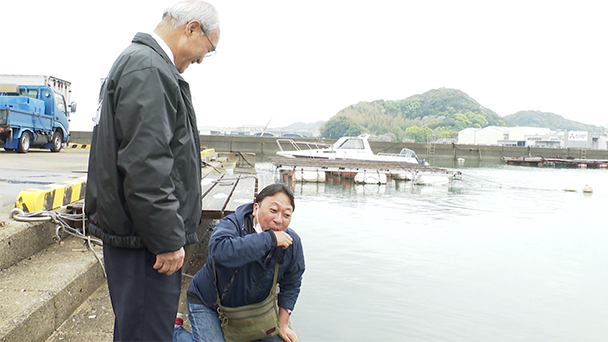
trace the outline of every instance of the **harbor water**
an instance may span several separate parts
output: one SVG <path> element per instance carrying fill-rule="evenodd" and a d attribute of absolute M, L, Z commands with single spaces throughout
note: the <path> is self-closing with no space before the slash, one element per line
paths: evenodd
<path fill-rule="evenodd" d="M 303 239 L 307 267 L 300 296 L 291 321 L 301 341 L 608 341 L 608 227 L 606 223 L 608 208 L 608 170 L 574 169 L 548 169 L 501 165 L 484 165 L 476 167 L 461 167 L 462 179 L 449 186 L 417 186 L 401 181 L 380 185 L 354 185 L 337 182 L 319 183 L 297 183 L 294 188 L 296 206 L 291 225 Z M 258 172 L 270 172 L 273 167 L 267 163 L 258 163 Z M 581 191 L 586 184 L 593 188 L 593 194 L 585 194 Z"/>

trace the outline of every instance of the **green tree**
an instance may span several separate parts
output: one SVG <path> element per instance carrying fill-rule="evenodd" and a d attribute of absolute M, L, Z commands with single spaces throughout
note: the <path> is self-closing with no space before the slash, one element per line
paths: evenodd
<path fill-rule="evenodd" d="M 402 136 L 402 130 L 398 127 L 392 127 L 390 131 L 395 137 L 395 141 L 399 142 L 402 141 L 403 137 Z"/>
<path fill-rule="evenodd" d="M 422 143 L 427 142 L 429 134 L 431 136 L 435 135 L 434 134 L 433 130 L 427 127 L 422 128 L 417 126 L 411 126 L 405 129 L 405 136 L 410 139 L 414 139 L 416 141 L 414 142 Z"/>
<path fill-rule="evenodd" d="M 437 134 L 438 138 L 457 138 L 458 136 L 458 132 L 446 127 L 439 127 L 439 128 L 434 131 L 439 134 Z"/>
<path fill-rule="evenodd" d="M 324 124 L 320 131 L 321 137 L 326 138 L 333 139 L 337 139 L 344 136 L 358 136 L 364 132 L 364 128 L 360 125 L 354 122 L 351 118 L 344 116 L 338 116 L 337 118 L 333 118 Z"/>
<path fill-rule="evenodd" d="M 470 111 L 466 113 L 466 116 L 472 125 L 468 127 L 480 128 L 487 127 L 489 123 L 487 119 L 482 115 L 474 113 Z"/>
<path fill-rule="evenodd" d="M 456 127 L 454 127 L 458 130 L 461 130 L 471 126 L 472 124 L 470 120 L 467 116 L 467 115 L 460 113 L 458 113 L 453 115 L 453 117 L 456 122 Z"/>
<path fill-rule="evenodd" d="M 344 134 L 343 136 L 350 136 L 348 137 L 354 136 L 358 136 L 364 133 L 365 131 L 365 129 L 360 125 L 356 124 L 352 124 L 347 130 Z"/>

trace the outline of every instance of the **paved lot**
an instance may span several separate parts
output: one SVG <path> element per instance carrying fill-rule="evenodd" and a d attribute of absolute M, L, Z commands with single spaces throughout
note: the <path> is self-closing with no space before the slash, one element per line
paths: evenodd
<path fill-rule="evenodd" d="M 89 153 L 89 149 L 74 149 L 64 148 L 60 153 L 52 153 L 48 150 L 33 149 L 25 154 L 4 151 L 0 151 L 0 197 L 0 205 L 0 210 L 6 211 L 6 209 L 14 207 L 15 200 L 20 191 L 27 189 L 42 187 L 47 184 L 56 183 L 81 177 L 86 175 Z"/>

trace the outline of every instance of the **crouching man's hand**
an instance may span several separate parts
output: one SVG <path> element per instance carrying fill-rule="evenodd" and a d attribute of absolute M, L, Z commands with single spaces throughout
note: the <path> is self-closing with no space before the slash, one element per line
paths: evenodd
<path fill-rule="evenodd" d="M 294 331 L 290 328 L 288 323 L 290 314 L 283 308 L 281 306 L 279 309 L 279 318 L 281 327 L 279 335 L 284 341 L 289 342 L 299 342 L 298 338 Z"/>

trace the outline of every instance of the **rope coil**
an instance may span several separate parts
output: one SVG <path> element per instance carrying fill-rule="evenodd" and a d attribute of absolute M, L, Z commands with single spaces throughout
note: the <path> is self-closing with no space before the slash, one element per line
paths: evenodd
<path fill-rule="evenodd" d="M 86 218 L 83 210 L 83 214 L 66 214 L 53 211 L 38 211 L 27 213 L 18 208 L 13 208 L 10 213 L 10 218 L 22 222 L 42 222 L 47 221 L 57 225 L 53 240 L 58 243 L 62 241 L 61 233 L 63 232 L 81 239 L 85 241 L 89 250 L 91 251 L 101 266 L 105 277 L 106 275 L 105 268 L 101 259 L 97 252 L 93 249 L 93 245 L 102 246 L 103 242 L 99 239 L 86 234 L 85 222 Z M 82 222 L 82 230 L 74 228 L 68 224 L 67 220 L 77 222 Z"/>

